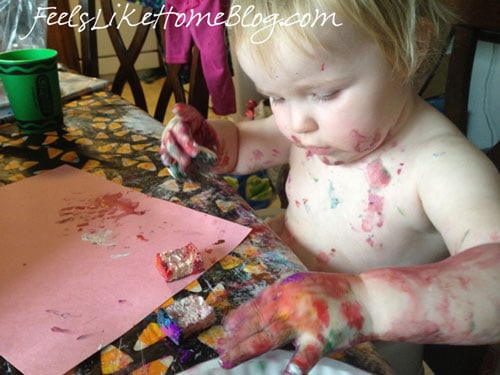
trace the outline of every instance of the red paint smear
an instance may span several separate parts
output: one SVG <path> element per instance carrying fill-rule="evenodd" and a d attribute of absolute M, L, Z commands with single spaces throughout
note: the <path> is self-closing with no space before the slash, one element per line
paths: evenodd
<path fill-rule="evenodd" d="M 361 312 L 361 306 L 359 302 L 353 301 L 347 301 L 342 303 L 341 308 L 341 312 L 349 327 L 357 329 L 359 332 L 362 328 L 364 323 L 364 318 Z"/>
<path fill-rule="evenodd" d="M 367 173 L 369 182 L 371 187 L 376 188 L 381 188 L 386 186 L 390 183 L 391 179 L 391 175 L 389 173 L 384 167 L 379 157 L 377 159 L 369 163 L 367 167 Z"/>
<path fill-rule="evenodd" d="M 123 193 L 117 193 L 113 194 L 105 194 L 87 202 L 85 205 L 80 204 L 63 208 L 59 212 L 61 219 L 56 223 L 63 224 L 69 222 L 76 221 L 77 228 L 81 228 L 87 226 L 92 222 L 96 220 L 107 220 L 111 219 L 115 221 L 129 215 L 144 215 L 145 211 L 138 210 L 139 202 L 134 202 L 123 197 Z"/>
<path fill-rule="evenodd" d="M 315 308 L 318 318 L 318 320 L 322 323 L 324 327 L 328 327 L 330 323 L 330 318 L 328 308 L 328 303 L 324 300 L 313 301 L 313 307 Z"/>
<path fill-rule="evenodd" d="M 325 63 L 321 64 L 320 70 L 323 71 L 325 70 L 325 64 L 323 64 Z"/>
<path fill-rule="evenodd" d="M 136 236 L 139 240 L 147 242 L 150 241 L 143 236 L 145 235 L 140 234 L 139 234 Z"/>
<path fill-rule="evenodd" d="M 356 143 L 354 147 L 355 151 L 360 152 L 365 152 L 373 149 L 377 146 L 381 139 L 381 135 L 379 134 L 375 134 L 373 138 L 363 135 L 356 130 L 351 131 L 351 137 L 353 137 Z"/>

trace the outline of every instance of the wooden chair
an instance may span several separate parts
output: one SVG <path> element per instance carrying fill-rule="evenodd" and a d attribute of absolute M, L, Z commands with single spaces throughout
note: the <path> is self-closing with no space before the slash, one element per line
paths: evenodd
<path fill-rule="evenodd" d="M 448 68 L 447 80 L 444 97 L 445 101 L 445 114 L 466 136 L 468 127 L 468 103 L 470 91 L 470 85 L 477 43 L 481 41 L 500 43 L 500 2 L 496 0 L 480 0 L 476 1 L 464 0 L 448 0 L 460 19 L 454 27 L 454 38 Z M 437 375 L 469 375 L 490 374 L 483 368 L 491 347 L 483 346 L 424 345 L 424 358 L 426 362 Z M 500 142 L 497 142 L 487 154 L 500 170 Z"/>
<path fill-rule="evenodd" d="M 454 40 L 448 68 L 448 75 L 445 93 L 445 114 L 463 133 L 467 135 L 468 123 L 468 102 L 470 90 L 470 85 L 476 48 L 478 41 L 500 43 L 500 0 L 480 0 L 476 1 L 464 0 L 448 0 L 460 18 L 454 28 Z M 497 142 L 487 154 L 500 170 L 500 142 Z"/>
<path fill-rule="evenodd" d="M 115 11 L 111 0 L 100 0 L 98 5 L 96 0 L 80 0 L 81 12 L 85 12 L 91 17 L 95 17 L 100 8 L 105 24 L 110 25 L 107 30 L 115 52 L 120 64 L 113 81 L 111 89 L 114 93 L 121 95 L 126 84 L 130 85 L 135 104 L 144 110 L 148 111 L 145 95 L 135 65 L 137 59 L 143 47 L 151 27 L 145 21 L 135 26 L 135 32 L 130 45 L 126 46 L 114 17 Z M 163 46 L 164 40 L 162 28 L 153 29 L 157 37 L 161 66 L 166 70 L 166 78 L 157 101 L 154 116 L 158 121 L 163 121 L 170 98 L 174 96 L 176 102 L 187 102 L 197 108 L 200 113 L 206 117 L 208 113 L 209 96 L 201 66 L 199 50 L 193 45 L 188 101 L 185 96 L 183 85 L 179 76 L 182 66 L 181 64 L 167 64 L 164 59 Z M 47 32 L 47 46 L 58 50 L 60 61 L 72 69 L 89 76 L 99 77 L 98 53 L 97 32 L 89 26 L 80 32 L 81 50 L 80 57 L 78 53 L 75 32 L 66 25 L 50 25 Z M 71 12 L 68 0 L 49 0 L 48 5 L 57 8 L 57 12 Z M 145 20 L 146 15 L 154 13 L 150 7 L 142 7 L 141 20 Z"/>

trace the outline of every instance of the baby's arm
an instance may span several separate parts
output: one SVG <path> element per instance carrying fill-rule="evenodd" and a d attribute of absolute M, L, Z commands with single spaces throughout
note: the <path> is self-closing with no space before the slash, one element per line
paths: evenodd
<path fill-rule="evenodd" d="M 274 117 L 272 116 L 263 119 L 249 121 L 245 121 L 235 124 L 226 120 L 209 120 L 208 123 L 213 126 L 217 133 L 221 144 L 230 145 L 238 144 L 237 148 L 232 147 L 232 154 L 228 156 L 231 161 L 223 168 L 219 168 L 215 171 L 219 173 L 248 174 L 257 171 L 284 164 L 288 162 L 290 145 L 290 141 L 283 136 L 274 123 Z M 228 138 L 228 132 L 234 132 L 236 128 L 237 143 L 233 134 Z"/>
<path fill-rule="evenodd" d="M 360 275 L 366 290 L 365 301 L 372 325 L 371 331 L 374 337 L 383 340 L 425 343 L 473 344 L 494 343 L 500 341 L 500 289 L 500 243 L 495 243 L 478 246 L 434 264 L 402 268 L 388 268 L 370 271 Z"/>

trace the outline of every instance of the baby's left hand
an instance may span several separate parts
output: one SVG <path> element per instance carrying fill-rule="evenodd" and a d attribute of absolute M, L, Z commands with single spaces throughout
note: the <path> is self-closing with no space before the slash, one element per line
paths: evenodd
<path fill-rule="evenodd" d="M 281 283 L 268 287 L 258 296 L 229 314 L 224 322 L 225 335 L 220 351 L 221 365 L 225 368 L 232 368 L 240 363 L 271 350 L 279 348 L 292 341 L 296 350 L 285 371 L 289 374 L 307 373 L 324 355 L 337 350 L 345 349 L 359 342 L 367 340 L 371 327 L 370 317 L 354 291 L 362 289 L 362 282 L 357 276 L 340 274 L 312 273 L 300 273 L 289 277 Z"/>

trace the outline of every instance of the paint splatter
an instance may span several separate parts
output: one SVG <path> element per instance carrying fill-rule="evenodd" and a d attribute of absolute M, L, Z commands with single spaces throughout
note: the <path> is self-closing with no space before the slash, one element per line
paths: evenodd
<path fill-rule="evenodd" d="M 68 329 L 62 328 L 55 326 L 54 325 L 51 329 L 52 332 L 59 333 L 69 333 L 72 332 Z"/>
<path fill-rule="evenodd" d="M 397 174 L 400 175 L 401 175 L 403 166 L 404 166 L 404 163 L 400 163 L 399 166 L 399 168 L 397 170 Z"/>
<path fill-rule="evenodd" d="M 113 236 L 112 235 L 112 231 L 110 230 L 105 230 L 95 233 L 84 233 L 81 237 L 82 241 L 86 241 L 97 245 L 109 247 L 116 246 L 116 242 L 108 242 L 109 237 Z"/>
<path fill-rule="evenodd" d="M 338 204 L 339 206 L 340 200 L 336 197 L 335 190 L 335 189 L 332 181 L 329 181 L 329 189 L 328 193 L 330 201 L 330 208 L 333 209 L 337 208 Z"/>
<path fill-rule="evenodd" d="M 137 237 L 136 238 L 142 241 L 148 242 L 149 240 L 146 238 L 145 237 L 143 234 L 139 234 L 135 236 Z"/>

